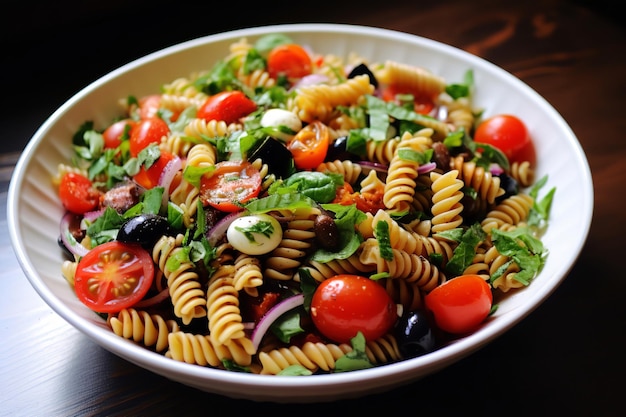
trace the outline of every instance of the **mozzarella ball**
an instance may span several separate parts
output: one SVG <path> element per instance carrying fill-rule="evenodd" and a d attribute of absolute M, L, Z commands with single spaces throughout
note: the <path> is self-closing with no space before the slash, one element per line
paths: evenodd
<path fill-rule="evenodd" d="M 254 214 L 240 217 L 234 220 L 229 226 L 226 233 L 228 241 L 236 250 L 249 255 L 260 255 L 268 253 L 276 248 L 280 243 L 282 239 L 282 229 L 280 223 L 272 216 L 265 214 Z"/>
<path fill-rule="evenodd" d="M 274 108 L 266 111 L 263 115 L 260 122 L 262 127 L 273 127 L 278 128 L 279 126 L 283 126 L 291 130 L 296 133 L 292 134 L 278 130 L 272 135 L 276 138 L 285 141 L 290 140 L 295 134 L 302 129 L 302 121 L 292 112 L 284 109 Z"/>

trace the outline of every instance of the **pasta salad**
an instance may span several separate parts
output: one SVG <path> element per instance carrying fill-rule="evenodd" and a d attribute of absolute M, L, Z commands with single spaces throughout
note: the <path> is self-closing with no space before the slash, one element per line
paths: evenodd
<path fill-rule="evenodd" d="M 207 70 L 167 81 L 148 96 L 121 98 L 119 117 L 102 127 L 87 120 L 73 136 L 74 160 L 60 163 L 53 181 L 65 210 L 59 242 L 67 256 L 61 271 L 81 302 L 103 318 L 115 334 L 174 360 L 232 371 L 272 375 L 306 375 L 360 370 L 424 355 L 480 328 L 497 308 L 499 299 L 530 284 L 545 262 L 547 252 L 539 238 L 547 225 L 554 188 L 539 196 L 548 178 L 535 178 L 534 144 L 522 119 L 506 113 L 485 118 L 471 101 L 475 85 L 470 68 L 462 80 L 447 80 L 425 68 L 394 61 L 370 62 L 356 53 L 341 57 L 314 50 L 279 33 L 232 43 L 222 59 Z"/>

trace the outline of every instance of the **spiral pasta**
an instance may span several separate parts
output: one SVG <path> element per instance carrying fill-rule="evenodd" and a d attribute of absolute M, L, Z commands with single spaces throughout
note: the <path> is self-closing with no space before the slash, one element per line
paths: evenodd
<path fill-rule="evenodd" d="M 314 218 L 308 215 L 289 221 L 286 228 L 283 232 L 283 237 L 278 247 L 270 253 L 268 258 L 265 262 L 264 276 L 268 278 L 279 280 L 291 280 L 307 254 L 307 250 L 311 247 L 311 241 L 315 238 L 314 223 Z"/>
<path fill-rule="evenodd" d="M 403 279 L 416 284 L 423 291 L 428 292 L 446 280 L 445 275 L 440 272 L 438 268 L 421 255 L 395 249 L 392 250 L 393 254 L 393 260 L 387 260 L 380 255 L 379 245 L 377 240 L 373 238 L 368 238 L 361 246 L 360 261 L 365 264 L 376 265 L 376 270 L 378 274 L 386 273 L 390 278 Z"/>
<path fill-rule="evenodd" d="M 355 184 L 360 177 L 362 170 L 361 166 L 349 160 L 336 160 L 332 161 L 324 162 L 315 169 L 319 172 L 328 172 L 340 174 L 344 179 L 344 181 L 350 184 Z"/>
<path fill-rule="evenodd" d="M 168 286 L 172 302 L 176 316 L 182 319 L 184 324 L 188 324 L 195 318 L 206 316 L 206 298 L 193 263 L 189 261 L 183 262 L 177 265 L 175 269 L 169 269 L 167 261 L 178 252 L 182 250 L 181 245 L 184 237 L 181 235 L 174 237 L 163 235 L 155 245 L 152 253 L 153 259 L 163 273 L 167 278 Z"/>
<path fill-rule="evenodd" d="M 367 75 L 361 75 L 336 85 L 321 84 L 308 86 L 304 86 L 298 89 L 290 109 L 296 113 L 300 119 L 306 122 L 311 122 L 315 120 L 320 120 L 324 122 L 329 121 L 334 112 L 336 107 L 341 105 L 346 106 L 354 105 L 367 94 L 373 94 L 374 88 Z"/>
<path fill-rule="evenodd" d="M 458 227 L 463 221 L 461 214 L 463 210 L 463 206 L 460 202 L 464 194 L 460 191 L 463 186 L 463 182 L 457 178 L 459 171 L 455 170 L 451 170 L 444 174 L 440 174 L 435 172 L 431 172 L 430 176 L 433 181 L 432 185 L 433 195 L 433 204 L 431 211 L 433 215 L 432 222 L 432 232 L 436 233 Z"/>
<path fill-rule="evenodd" d="M 169 349 L 166 351 L 166 356 L 178 361 L 204 366 L 208 365 L 214 367 L 219 368 L 223 367 L 223 360 L 232 360 L 237 364 L 241 366 L 249 366 L 252 362 L 252 357 L 254 349 L 250 340 L 245 338 L 238 339 L 228 344 L 222 344 L 214 345 L 209 335 L 188 333 L 181 331 L 169 333 L 168 338 Z"/>
<path fill-rule="evenodd" d="M 418 152 L 423 152 L 432 143 L 429 137 L 419 135 L 414 137 L 407 133 L 401 139 L 389 164 L 389 169 L 384 188 L 383 202 L 387 208 L 399 212 L 408 211 L 415 192 L 417 173 L 419 162 L 403 157 L 402 150 L 406 149 Z"/>
<path fill-rule="evenodd" d="M 258 354 L 262 367 L 261 374 L 277 374 L 288 367 L 294 365 L 300 365 L 313 372 L 319 369 L 326 371 L 334 370 L 336 360 L 343 356 L 353 348 L 346 344 L 328 344 L 308 342 L 301 347 L 293 346 L 288 348 L 284 347 L 267 352 L 262 352 Z"/>
<path fill-rule="evenodd" d="M 107 319 L 107 323 L 114 333 L 121 337 L 142 343 L 145 347 L 153 347 L 157 352 L 161 352 L 167 349 L 169 345 L 168 338 L 169 334 L 180 330 L 176 321 L 172 320 L 167 320 L 157 314 L 150 314 L 147 312 L 130 308 L 124 309 L 115 315 L 110 315 Z"/>
<path fill-rule="evenodd" d="M 517 194 L 509 197 L 504 200 L 491 211 L 486 216 L 481 222 L 481 226 L 486 233 L 490 232 L 492 228 L 503 229 L 509 229 L 516 226 L 526 219 L 534 203 L 534 199 L 530 196 L 526 194 Z"/>

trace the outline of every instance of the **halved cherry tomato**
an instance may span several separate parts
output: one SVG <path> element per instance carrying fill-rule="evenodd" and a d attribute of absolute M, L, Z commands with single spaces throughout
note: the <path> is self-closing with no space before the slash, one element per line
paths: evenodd
<path fill-rule="evenodd" d="M 160 157 L 146 170 L 144 166 L 142 165 L 138 173 L 133 178 L 137 183 L 147 189 L 155 188 L 159 183 L 162 173 L 170 162 L 174 159 L 174 155 L 166 151 L 161 151 Z"/>
<path fill-rule="evenodd" d="M 510 163 L 528 160 L 533 166 L 535 163 L 535 150 L 527 128 L 523 121 L 514 115 L 506 114 L 502 114 L 488 118 L 478 125 L 474 135 L 474 141 L 478 143 L 484 143 L 495 147 L 503 152 L 507 157 Z"/>
<path fill-rule="evenodd" d="M 100 313 L 114 313 L 132 306 L 143 298 L 150 288 L 154 277 L 154 265 L 150 254 L 138 244 L 128 244 L 117 241 L 111 241 L 95 247 L 82 257 L 78 263 L 74 280 L 75 292 L 80 301 L 93 310 Z"/>
<path fill-rule="evenodd" d="M 93 187 L 93 183 L 86 177 L 80 174 L 72 172 L 67 172 L 61 179 L 59 186 L 59 193 L 60 199 L 63 205 L 67 210 L 77 214 L 82 214 L 95 209 L 99 206 L 100 197 L 102 193 Z"/>
<path fill-rule="evenodd" d="M 246 161 L 224 161 L 215 164 L 215 170 L 210 174 L 205 175 L 201 180 L 200 197 L 205 206 L 208 204 L 219 210 L 227 212 L 234 212 L 242 210 L 241 204 L 243 204 L 249 200 L 256 197 L 260 193 L 262 179 L 259 171 L 253 165 Z"/>
<path fill-rule="evenodd" d="M 219 121 L 223 121 L 228 124 L 236 122 L 256 110 L 257 106 L 255 102 L 249 98 L 241 91 L 236 90 L 234 91 L 224 91 L 216 94 L 208 98 L 202 106 L 197 110 L 197 117 L 209 121 L 215 120 Z"/>
<path fill-rule="evenodd" d="M 478 328 L 488 315 L 492 306 L 493 298 L 490 286 L 484 279 L 477 275 L 469 274 L 453 278 L 433 289 L 425 298 L 425 305 L 433 314 L 436 325 L 443 331 L 454 334 L 466 334 Z"/>
<path fill-rule="evenodd" d="M 339 274 L 321 282 L 315 291 L 311 300 L 310 310 L 313 323 L 320 332 L 329 339 L 339 343 L 347 343 L 360 331 L 367 341 L 378 339 L 387 333 L 398 319 L 397 307 L 385 289 L 378 283 L 366 277 L 348 274 Z"/>
<path fill-rule="evenodd" d="M 302 170 L 306 170 L 315 169 L 325 159 L 330 141 L 330 135 L 328 127 L 323 123 L 319 121 L 314 121 L 303 128 L 287 143 L 287 147 L 293 156 L 296 167 Z"/>
<path fill-rule="evenodd" d="M 274 48 L 269 52 L 267 60 L 267 68 L 271 77 L 275 79 L 282 75 L 290 79 L 298 79 L 310 74 L 312 70 L 312 61 L 310 56 L 306 50 L 301 46 L 297 44 L 282 44 Z"/>
<path fill-rule="evenodd" d="M 154 94 L 145 96 L 139 99 L 139 115 L 141 119 L 147 119 L 151 118 L 156 117 L 161 104 L 161 100 L 162 98 L 161 94 Z"/>
<path fill-rule="evenodd" d="M 158 144 L 164 136 L 167 136 L 169 132 L 169 127 L 165 121 L 157 117 L 152 117 L 141 121 L 135 125 L 131 131 L 130 139 L 130 153 L 132 157 L 136 157 L 141 150 L 154 143 Z"/>
<path fill-rule="evenodd" d="M 118 147 L 123 139 L 129 139 L 133 126 L 137 123 L 131 119 L 125 119 L 116 122 L 112 124 L 103 132 L 104 144 L 105 148 L 114 149 Z"/>
<path fill-rule="evenodd" d="M 384 85 L 380 87 L 381 96 L 384 101 L 400 104 L 398 99 L 398 95 L 405 94 L 409 94 L 413 95 L 414 109 L 413 109 L 416 113 L 425 114 L 429 114 L 433 109 L 435 104 L 433 98 L 414 92 L 403 89 L 394 85 Z"/>

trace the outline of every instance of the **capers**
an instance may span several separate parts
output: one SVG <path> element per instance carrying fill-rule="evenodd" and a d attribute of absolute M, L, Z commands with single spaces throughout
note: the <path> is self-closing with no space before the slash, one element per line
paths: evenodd
<path fill-rule="evenodd" d="M 321 214 L 316 217 L 314 224 L 314 228 L 317 242 L 322 248 L 332 251 L 338 250 L 340 244 L 339 235 L 339 231 L 333 218 L 326 214 Z"/>

